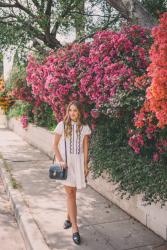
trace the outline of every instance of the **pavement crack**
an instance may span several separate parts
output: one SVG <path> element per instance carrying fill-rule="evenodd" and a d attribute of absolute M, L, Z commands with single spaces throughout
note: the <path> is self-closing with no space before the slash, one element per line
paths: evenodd
<path fill-rule="evenodd" d="M 95 226 L 98 225 L 96 226 L 105 224 L 110 223 L 121 222 L 125 221 L 129 221 L 129 219 L 116 220 L 103 222 L 91 224 L 84 218 L 84 220 L 86 220 L 88 224 L 82 225 L 82 227 L 85 227 L 90 225 L 91 226 Z"/>
<path fill-rule="evenodd" d="M 144 245 L 140 245 L 135 247 L 129 248 L 125 248 L 122 250 L 135 250 L 139 248 L 146 247 L 153 247 L 151 248 L 156 250 L 156 248 L 163 246 L 165 245 L 163 244 L 157 246 L 153 246 L 153 242 L 151 246 L 150 244 L 148 245 L 149 244 Z"/>
<path fill-rule="evenodd" d="M 4 160 L 12 162 L 46 162 L 50 160 L 13 160 L 5 158 L 4 159 Z"/>
<path fill-rule="evenodd" d="M 165 240 L 164 243 L 161 244 L 152 248 L 154 249 L 155 249 L 155 250 L 159 248 L 159 247 L 166 246 L 167 246 L 167 242 Z"/>

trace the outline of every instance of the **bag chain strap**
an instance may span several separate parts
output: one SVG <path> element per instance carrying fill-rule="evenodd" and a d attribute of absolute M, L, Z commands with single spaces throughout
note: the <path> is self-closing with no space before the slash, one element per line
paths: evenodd
<path fill-rule="evenodd" d="M 65 135 L 65 122 L 64 125 L 64 136 L 65 150 L 65 155 L 66 167 L 67 165 L 67 149 Z"/>

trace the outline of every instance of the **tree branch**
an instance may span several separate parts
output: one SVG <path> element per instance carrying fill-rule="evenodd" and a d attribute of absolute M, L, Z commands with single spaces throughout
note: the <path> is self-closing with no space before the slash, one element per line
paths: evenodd
<path fill-rule="evenodd" d="M 30 16 L 34 18 L 36 18 L 36 16 L 31 12 L 33 11 L 31 11 L 27 8 L 25 7 L 21 4 L 20 3 L 18 0 L 16 0 L 16 7 L 22 10 Z"/>
<path fill-rule="evenodd" d="M 68 7 L 67 5 L 65 9 L 58 19 L 55 23 L 51 32 L 51 35 L 55 37 L 58 29 L 60 25 L 61 24 L 60 19 L 62 19 L 70 12 L 71 8 L 73 8 L 75 7 L 71 4 L 73 3 L 69 4 Z"/>
<path fill-rule="evenodd" d="M 2 2 L 0 2 L 0 7 L 5 8 L 12 8 L 10 9 L 15 8 L 17 8 L 21 10 L 22 10 L 29 15 L 34 18 L 35 17 L 36 17 L 32 12 L 21 4 L 20 3 L 18 0 L 14 0 L 16 1 L 15 4 L 6 3 Z"/>
<path fill-rule="evenodd" d="M 107 0 L 111 6 L 117 10 L 118 11 L 119 11 L 122 16 L 123 17 L 128 20 L 129 20 L 129 14 L 127 9 L 124 4 L 122 0 Z"/>
<path fill-rule="evenodd" d="M 104 26 L 98 30 L 95 31 L 90 34 L 84 36 L 80 38 L 75 40 L 74 43 L 78 42 L 79 43 L 83 42 L 84 41 L 89 38 L 91 38 L 99 31 L 106 30 L 108 27 L 108 25 L 114 23 L 119 19 L 120 15 L 119 14 L 115 17 L 114 18 L 110 23 L 108 23 Z"/>
<path fill-rule="evenodd" d="M 41 7 L 40 6 L 37 0 L 32 0 L 32 1 L 37 8 L 37 9 Z"/>
<path fill-rule="evenodd" d="M 7 16 L 0 17 L 0 20 L 11 18 L 15 18 L 17 17 L 11 14 L 10 14 Z"/>
<path fill-rule="evenodd" d="M 33 42 L 32 46 L 37 50 L 41 53 L 39 54 L 42 54 L 44 56 L 47 52 L 48 51 L 44 49 L 41 45 L 36 38 L 33 40 Z"/>
<path fill-rule="evenodd" d="M 49 36 L 50 34 L 50 24 L 51 14 L 52 0 L 48 0 L 47 7 L 46 5 L 45 15 L 47 20 L 45 32 L 46 36 Z"/>
<path fill-rule="evenodd" d="M 82 16 L 86 16 L 99 17 L 105 17 L 103 18 L 107 17 L 106 18 L 109 16 L 95 14 L 90 14 L 83 12 L 75 11 L 71 11 L 68 13 L 73 14 L 77 14 Z"/>
<path fill-rule="evenodd" d="M 7 22 L 0 20 L 0 23 L 6 25 L 13 26 L 13 23 L 15 23 L 15 21 L 9 21 Z"/>
<path fill-rule="evenodd" d="M 142 5 L 138 0 L 107 0 L 109 4 L 117 10 L 121 15 L 124 18 L 130 22 L 133 22 L 134 19 L 137 20 L 138 24 L 144 27 L 150 28 L 155 25 L 155 21 L 151 15 Z"/>
<path fill-rule="evenodd" d="M 45 13 L 46 16 L 51 16 L 51 9 L 53 0 L 52 2 L 52 0 L 48 0 L 48 1 Z"/>
<path fill-rule="evenodd" d="M 12 7 L 16 7 L 16 3 L 14 4 L 7 3 L 1 2 L 0 3 L 0 7 L 8 8 Z"/>
<path fill-rule="evenodd" d="M 41 8 L 39 9 L 41 9 L 43 13 L 45 5 L 45 0 L 41 0 L 41 6 L 40 4 Z"/>

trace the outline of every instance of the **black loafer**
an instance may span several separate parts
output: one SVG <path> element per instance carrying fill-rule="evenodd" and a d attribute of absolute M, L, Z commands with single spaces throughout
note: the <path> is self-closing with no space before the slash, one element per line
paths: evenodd
<path fill-rule="evenodd" d="M 72 225 L 72 224 L 69 220 L 65 220 L 64 225 L 64 229 L 67 229 L 71 227 Z"/>
<path fill-rule="evenodd" d="M 79 245 L 81 241 L 81 240 L 79 232 L 75 232 L 74 234 L 73 232 L 72 238 L 75 244 Z"/>

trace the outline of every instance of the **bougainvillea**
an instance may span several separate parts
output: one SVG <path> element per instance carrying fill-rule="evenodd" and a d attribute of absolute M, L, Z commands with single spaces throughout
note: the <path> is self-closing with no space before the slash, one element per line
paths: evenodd
<path fill-rule="evenodd" d="M 145 92 L 145 97 L 143 106 L 139 109 L 141 110 L 135 114 L 134 123 L 135 127 L 137 128 L 138 132 L 134 130 L 129 140 L 129 144 L 134 150 L 138 145 L 137 143 L 131 144 L 131 141 L 137 132 L 143 137 L 145 142 L 140 148 L 145 154 L 151 149 L 151 155 L 154 161 L 157 161 L 161 159 L 161 155 L 165 155 L 167 152 L 166 146 L 161 145 L 166 145 L 167 135 L 166 136 L 167 114 L 167 56 L 167 13 L 164 13 L 160 19 L 160 24 L 152 29 L 152 35 L 154 40 L 150 50 L 150 57 L 151 63 L 147 69 L 147 73 L 140 77 L 136 79 L 135 84 L 137 87 L 143 89 Z"/>
<path fill-rule="evenodd" d="M 28 117 L 25 115 L 24 114 L 21 118 L 22 127 L 25 128 L 28 126 Z"/>
<path fill-rule="evenodd" d="M 27 71 L 27 83 L 32 86 L 33 94 L 41 98 L 52 106 L 57 120 L 61 120 L 65 112 L 65 108 L 69 101 L 76 99 L 79 100 L 83 104 L 85 112 L 85 118 L 90 119 L 93 127 L 98 116 L 94 116 L 94 108 L 99 112 L 103 111 L 106 115 L 112 104 L 112 99 L 115 95 L 118 89 L 123 91 L 132 92 L 135 87 L 133 84 L 136 76 L 140 76 L 148 65 L 148 48 L 150 44 L 150 39 L 149 32 L 146 30 L 137 26 L 133 26 L 128 28 L 126 27 L 120 32 L 107 31 L 99 32 L 93 37 L 93 42 L 89 43 L 73 44 L 50 54 L 41 64 L 36 61 L 34 57 L 30 56 Z"/>
<path fill-rule="evenodd" d="M 11 84 L 10 91 L 14 99 L 18 101 L 16 101 L 16 106 L 13 107 L 18 114 L 19 111 L 19 116 L 21 116 L 21 121 L 25 129 L 28 124 L 28 122 L 32 122 L 36 124 L 36 125 L 53 127 L 52 126 L 55 121 L 52 116 L 53 112 L 50 106 L 46 103 L 43 100 L 40 96 L 37 96 L 32 93 L 32 86 L 28 86 L 26 80 L 26 69 L 25 65 L 16 65 L 13 69 L 9 84 L 10 86 Z M 12 109 L 11 112 L 12 114 Z"/>
<path fill-rule="evenodd" d="M 138 127 L 140 122 L 141 124 L 141 116 L 143 116 L 143 121 L 148 113 L 153 113 L 152 116 L 156 115 L 155 116 L 157 120 L 157 127 L 163 128 L 167 123 L 167 85 L 166 87 L 167 79 L 167 31 L 166 33 L 167 27 L 167 13 L 164 13 L 160 19 L 160 24 L 152 29 L 152 34 L 154 41 L 150 50 L 150 55 L 151 63 L 148 68 L 147 78 L 149 77 L 150 83 L 146 91 L 146 100 L 143 107 L 141 108 L 140 113 L 136 119 L 136 124 Z"/>
<path fill-rule="evenodd" d="M 26 75 L 25 69 L 24 67 L 18 68 L 19 67 L 14 67 L 13 70 L 11 80 L 10 80 L 12 84 L 11 85 L 11 91 L 12 95 L 15 99 L 25 101 L 31 103 L 32 103 L 34 99 L 32 94 L 31 87 L 27 86 L 26 79 L 25 81 Z"/>
<path fill-rule="evenodd" d="M 84 108 L 85 112 L 85 117 L 95 129 L 93 134 L 90 147 L 91 165 L 93 172 L 99 175 L 105 170 L 111 175 L 112 179 L 119 183 L 122 190 L 134 194 L 142 192 L 146 193 L 146 199 L 152 202 L 153 200 L 166 199 L 166 189 L 164 190 L 164 183 L 166 180 L 166 168 L 167 156 L 165 162 L 160 160 L 162 155 L 166 155 L 167 149 L 167 140 L 165 131 L 160 130 L 157 126 L 157 118 L 155 112 L 151 111 L 149 98 L 145 99 L 146 89 L 150 87 L 152 77 L 145 72 L 150 62 L 149 55 L 149 51 L 152 40 L 149 31 L 137 26 L 131 27 L 124 27 L 120 32 L 108 31 L 102 31 L 95 34 L 91 43 L 72 44 L 55 52 L 51 51 L 49 55 L 43 61 L 39 62 L 34 56 L 30 55 L 27 70 L 27 81 L 28 85 L 32 90 L 32 94 L 35 100 L 40 100 L 40 104 L 45 103 L 49 104 L 55 112 L 55 116 L 57 121 L 61 120 L 65 114 L 66 106 L 71 100 L 79 100 Z M 27 120 L 23 118 L 23 123 Z M 128 148 L 128 143 L 132 150 Z"/>
<path fill-rule="evenodd" d="M 87 66 L 87 73 L 81 80 L 81 91 L 86 92 L 89 97 L 95 104 L 98 109 L 107 105 L 108 109 L 112 105 L 111 102 L 117 91 L 130 92 L 134 90 L 134 79 L 142 74 L 144 69 L 148 66 L 148 49 L 150 45 L 150 39 L 149 32 L 143 29 L 138 26 L 132 26 L 124 29 L 120 32 L 107 31 L 105 32 L 98 32 L 94 37 L 94 39 L 91 45 L 89 59 Z"/>
<path fill-rule="evenodd" d="M 0 108 L 6 113 L 8 111 L 9 107 L 11 107 L 14 103 L 14 101 L 13 97 L 10 92 L 7 91 L 5 87 L 4 81 L 2 77 L 0 77 Z"/>
<path fill-rule="evenodd" d="M 27 69 L 27 80 L 28 84 L 32 86 L 33 94 L 39 97 L 44 101 L 51 105 L 56 115 L 57 120 L 60 120 L 65 113 L 65 108 L 69 101 L 74 100 L 80 100 L 84 105 L 84 103 L 89 105 L 90 103 L 88 99 L 84 93 L 80 93 L 80 86 L 79 88 L 80 79 L 84 73 L 84 63 L 86 69 L 89 53 L 89 43 L 82 43 L 80 44 L 76 44 L 70 45 L 63 49 L 58 49 L 57 53 L 51 52 L 50 54 L 43 63 L 44 64 L 40 64 L 31 56 L 29 56 L 29 63 Z M 89 114 L 85 111 L 85 117 Z M 82 65 L 82 68 L 79 66 Z"/>
<path fill-rule="evenodd" d="M 152 31 L 152 35 L 154 39 L 154 42 L 151 48 L 150 53 L 151 63 L 149 67 L 148 68 L 148 74 L 151 78 L 151 84 L 149 88 L 147 89 L 147 93 L 146 98 L 148 99 L 150 107 L 150 111 L 154 112 L 158 121 L 158 127 L 163 128 L 166 124 L 167 126 L 167 31 L 167 12 L 165 13 L 164 13 L 160 19 L 160 24 L 156 27 L 154 27 Z"/>
<path fill-rule="evenodd" d="M 4 81 L 2 77 L 0 77 L 0 91 L 1 93 L 4 89 Z"/>

